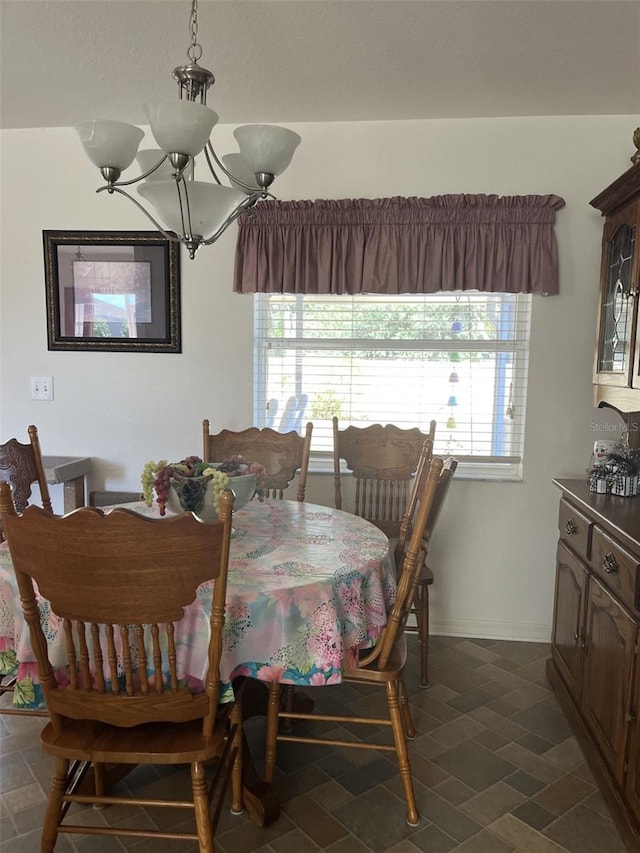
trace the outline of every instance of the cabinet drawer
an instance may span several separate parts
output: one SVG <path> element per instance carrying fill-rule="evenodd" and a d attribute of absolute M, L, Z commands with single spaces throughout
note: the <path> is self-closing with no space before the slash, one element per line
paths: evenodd
<path fill-rule="evenodd" d="M 558 524 L 561 538 L 578 556 L 587 561 L 590 557 L 592 529 L 593 525 L 589 518 L 581 513 L 570 503 L 562 497 L 560 503 Z"/>
<path fill-rule="evenodd" d="M 593 571 L 624 604 L 635 609 L 638 607 L 638 588 L 640 561 L 637 556 L 628 551 L 603 531 L 596 526 L 593 532 L 591 566 Z"/>

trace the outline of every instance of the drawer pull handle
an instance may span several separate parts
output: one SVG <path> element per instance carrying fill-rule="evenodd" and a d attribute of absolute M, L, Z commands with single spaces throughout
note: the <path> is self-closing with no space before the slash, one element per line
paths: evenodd
<path fill-rule="evenodd" d="M 568 535 L 576 534 L 578 527 L 574 519 L 571 518 L 566 521 L 565 526 L 565 530 Z"/>
<path fill-rule="evenodd" d="M 603 556 L 602 561 L 602 567 L 606 573 L 610 574 L 619 572 L 619 567 L 617 561 L 612 553 L 608 553 Z"/>

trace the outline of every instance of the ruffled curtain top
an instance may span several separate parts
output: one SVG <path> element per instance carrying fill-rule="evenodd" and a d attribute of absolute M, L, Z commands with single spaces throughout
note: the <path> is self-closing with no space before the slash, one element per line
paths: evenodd
<path fill-rule="evenodd" d="M 556 211 L 564 206 L 564 200 L 557 196 L 442 195 L 429 198 L 403 198 L 279 201 L 260 202 L 252 211 L 240 217 L 235 260 L 234 290 L 241 293 L 344 294 L 391 294 L 475 290 L 489 292 L 518 292 L 550 295 L 558 293 L 558 258 L 554 227 Z"/>

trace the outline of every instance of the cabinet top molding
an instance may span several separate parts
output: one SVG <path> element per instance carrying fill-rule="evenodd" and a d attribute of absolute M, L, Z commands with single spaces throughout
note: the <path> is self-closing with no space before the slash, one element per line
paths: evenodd
<path fill-rule="evenodd" d="M 604 216 L 614 213 L 620 208 L 640 196 L 640 162 L 637 162 L 590 201 L 590 205 L 601 211 Z"/>

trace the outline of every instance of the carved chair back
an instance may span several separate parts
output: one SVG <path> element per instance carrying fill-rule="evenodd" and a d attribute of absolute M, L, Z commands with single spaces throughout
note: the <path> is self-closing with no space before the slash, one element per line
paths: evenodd
<path fill-rule="evenodd" d="M 203 457 L 205 461 L 220 462 L 238 455 L 249 461 L 259 462 L 265 469 L 267 498 L 283 498 L 285 490 L 299 471 L 299 475 L 296 497 L 297 501 L 304 501 L 306 489 L 313 424 L 309 422 L 306 426 L 305 434 L 301 435 L 295 431 L 281 433 L 269 428 L 260 429 L 253 427 L 240 431 L 223 430 L 216 434 L 210 434 L 209 420 L 205 419 L 203 423 Z"/>
<path fill-rule="evenodd" d="M 39 485 L 42 506 L 49 511 L 53 511 L 41 453 L 37 427 L 31 424 L 28 428 L 29 444 L 20 443 L 16 438 L 11 438 L 7 442 L 0 444 L 0 480 L 9 482 L 13 489 L 13 497 L 17 511 L 22 512 L 28 504 L 32 491 L 31 487 L 35 483 Z"/>
<path fill-rule="evenodd" d="M 45 699 L 55 733 L 64 730 L 68 720 L 93 720 L 125 728 L 155 721 L 182 723 L 202 719 L 202 735 L 207 738 L 213 732 L 219 696 L 219 664 L 222 646 L 233 495 L 227 490 L 221 496 L 218 522 L 204 523 L 188 512 L 168 519 L 149 519 L 121 507 L 108 514 L 97 508 L 85 507 L 60 517 L 33 505 L 17 515 L 7 483 L 0 486 L 0 517 L 3 521 Z M 213 580 L 208 659 L 203 692 L 194 694 L 178 679 L 174 625 L 183 618 L 183 609 L 195 599 L 198 585 Z M 40 594 L 50 602 L 52 612 L 61 619 L 66 641 L 70 683 L 58 690 L 43 631 L 36 596 L 36 584 Z"/>
<path fill-rule="evenodd" d="M 384 425 L 376 424 L 363 428 L 349 426 L 343 430 L 339 429 L 338 417 L 333 417 L 333 438 L 335 497 L 335 507 L 342 509 L 342 490 L 341 459 L 356 479 L 354 513 L 369 520 L 381 529 L 391 538 L 398 537 L 402 519 L 409 497 L 412 479 L 417 469 L 425 440 L 430 439 L 433 446 L 436 426 L 435 420 L 431 421 L 428 435 L 417 428 L 403 429 L 391 424 Z"/>

